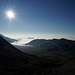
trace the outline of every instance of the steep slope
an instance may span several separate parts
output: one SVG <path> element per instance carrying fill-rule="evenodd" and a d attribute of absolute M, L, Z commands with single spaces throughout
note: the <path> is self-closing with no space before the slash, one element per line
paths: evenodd
<path fill-rule="evenodd" d="M 7 42 L 5 39 L 2 38 L 0 35 L 0 75 L 15 75 L 17 73 L 17 74 L 20 73 L 19 70 L 21 71 L 22 70 L 24 71 L 25 68 L 23 66 L 25 66 L 29 62 L 29 60 L 32 60 L 30 56 L 26 54 L 21 52 L 22 52 L 16 49 L 15 47 L 13 47 L 10 43 Z M 16 72 L 14 73 L 14 72 Z M 23 68 L 24 68 L 24 69 Z M 15 71 L 14 71 L 15 70 Z M 17 73 L 18 72 L 18 73 Z"/>
<path fill-rule="evenodd" d="M 5 35 L 0 34 L 0 36 L 1 36 L 5 39 L 10 43 L 12 43 L 16 41 L 18 41 L 18 40 L 7 37 L 3 36 Z"/>
<path fill-rule="evenodd" d="M 0 36 L 0 50 L 1 52 L 0 53 L 2 53 L 10 57 L 11 58 L 15 57 L 16 55 L 17 58 L 22 57 L 20 56 L 26 54 L 24 53 L 23 53 L 17 49 L 4 39 Z M 13 56 L 13 54 L 14 54 L 14 55 Z"/>

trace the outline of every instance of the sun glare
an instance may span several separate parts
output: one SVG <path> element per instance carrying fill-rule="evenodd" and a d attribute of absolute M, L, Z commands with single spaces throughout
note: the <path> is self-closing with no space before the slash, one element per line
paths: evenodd
<path fill-rule="evenodd" d="M 13 11 L 9 11 L 8 10 L 7 15 L 10 19 L 13 18 L 14 18 L 14 12 Z"/>

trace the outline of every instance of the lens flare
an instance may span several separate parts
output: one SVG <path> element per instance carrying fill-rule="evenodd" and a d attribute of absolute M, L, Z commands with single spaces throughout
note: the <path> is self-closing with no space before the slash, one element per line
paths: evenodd
<path fill-rule="evenodd" d="M 7 15 L 10 19 L 13 18 L 14 18 L 14 12 L 13 11 L 9 11 L 8 10 Z"/>

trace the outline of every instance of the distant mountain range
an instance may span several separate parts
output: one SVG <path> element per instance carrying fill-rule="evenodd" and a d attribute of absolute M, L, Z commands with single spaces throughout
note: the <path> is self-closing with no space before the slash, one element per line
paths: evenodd
<path fill-rule="evenodd" d="M 42 39 L 37 39 L 33 40 L 30 42 L 24 45 L 31 45 L 38 48 L 43 49 L 41 50 L 52 51 L 65 50 L 75 50 L 75 41 L 70 40 L 63 38 L 59 39 L 54 39 L 50 40 Z"/>
<path fill-rule="evenodd" d="M 5 39 L 10 43 L 12 43 L 16 41 L 18 41 L 18 40 L 7 37 L 1 34 L 0 35 L 1 36 Z"/>

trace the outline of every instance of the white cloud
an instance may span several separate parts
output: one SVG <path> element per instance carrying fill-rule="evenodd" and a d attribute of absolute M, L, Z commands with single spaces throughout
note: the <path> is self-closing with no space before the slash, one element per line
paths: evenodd
<path fill-rule="evenodd" d="M 12 43 L 12 44 L 19 45 L 24 45 L 29 42 L 33 40 L 35 36 L 35 39 L 51 39 L 55 38 L 58 39 L 63 38 L 75 40 L 75 35 L 63 35 L 59 34 L 61 35 L 55 34 L 56 35 L 52 34 L 23 34 L 17 35 L 19 34 L 13 35 L 15 34 L 11 35 L 5 35 L 8 37 L 15 39 L 19 39 L 19 41 L 17 42 Z M 30 38 L 30 36 L 31 36 L 31 37 Z"/>
<path fill-rule="evenodd" d="M 33 39 L 21 38 L 20 37 L 19 41 L 11 43 L 11 44 L 16 45 L 21 45 L 19 46 L 23 45 L 22 46 L 31 41 Z"/>

